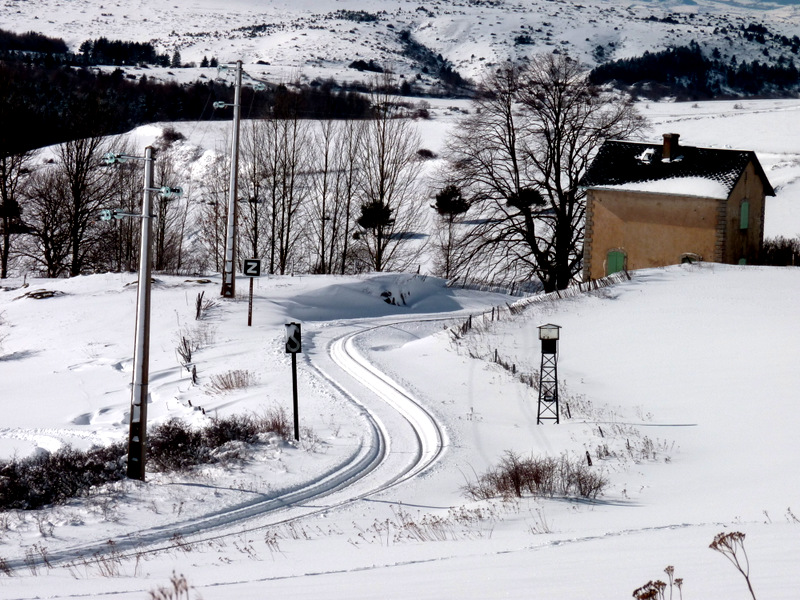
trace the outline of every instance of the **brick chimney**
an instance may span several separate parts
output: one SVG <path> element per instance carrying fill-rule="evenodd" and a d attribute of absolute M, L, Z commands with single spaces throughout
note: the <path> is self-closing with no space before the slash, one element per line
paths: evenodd
<path fill-rule="evenodd" d="M 663 134 L 663 145 L 662 158 L 665 160 L 671 160 L 677 157 L 679 152 L 679 139 L 680 135 L 676 133 Z"/>

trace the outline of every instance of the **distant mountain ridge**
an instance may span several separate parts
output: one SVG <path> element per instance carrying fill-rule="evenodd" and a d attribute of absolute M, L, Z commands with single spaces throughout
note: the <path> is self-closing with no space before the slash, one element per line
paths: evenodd
<path fill-rule="evenodd" d="M 375 64 L 421 86 L 437 86 L 439 73 L 406 48 L 409 37 L 460 76 L 476 81 L 490 67 L 509 59 L 518 61 L 540 52 L 566 53 L 591 67 L 610 60 L 633 57 L 695 42 L 707 53 L 717 52 L 722 59 L 800 62 L 798 55 L 780 41 L 800 32 L 800 0 L 757 2 L 698 0 L 611 1 L 607 0 L 352 0 L 278 0 L 267 4 L 250 0 L 176 0 L 153 7 L 143 0 L 114 6 L 103 0 L 64 3 L 57 0 L 21 0 L 0 5 L 0 27 L 19 33 L 32 31 L 63 38 L 73 52 L 82 42 L 102 36 L 110 39 L 152 43 L 163 53 L 179 52 L 184 63 L 202 64 L 203 58 L 217 57 L 221 63 L 242 59 L 251 75 L 279 81 L 366 80 L 370 76 L 349 65 Z M 770 34 L 761 38 L 744 33 L 754 23 Z M 198 74 L 164 74 L 158 77 L 196 78 Z"/>

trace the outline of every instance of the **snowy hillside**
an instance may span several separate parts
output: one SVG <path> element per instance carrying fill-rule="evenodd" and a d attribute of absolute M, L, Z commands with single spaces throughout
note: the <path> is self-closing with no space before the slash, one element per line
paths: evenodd
<path fill-rule="evenodd" d="M 776 193 L 776 197 L 767 199 L 765 238 L 784 236 L 790 238 L 800 235 L 800 204 L 796 200 L 800 191 L 800 147 L 797 142 L 800 137 L 800 100 L 744 100 L 691 103 L 657 102 L 639 103 L 638 107 L 649 122 L 649 129 L 644 135 L 645 140 L 658 142 L 664 132 L 680 133 L 682 144 L 713 148 L 731 148 L 755 151 Z M 177 171 L 174 179 L 185 189 L 187 198 L 195 201 L 202 197 L 209 180 L 208 168 L 214 157 L 228 153 L 226 138 L 230 127 L 229 123 L 208 121 L 169 124 L 186 136 L 186 140 L 177 143 L 173 151 Z M 421 136 L 421 146 L 439 157 L 425 162 L 421 176 L 424 189 L 434 189 L 431 178 L 443 163 L 444 144 L 448 134 L 471 108 L 468 100 L 428 99 L 426 103 L 431 119 L 416 121 L 414 126 Z M 128 135 L 139 151 L 160 136 L 164 123 L 138 128 Z"/>
<path fill-rule="evenodd" d="M 368 79 L 368 75 L 347 67 L 356 60 L 373 61 L 405 77 L 420 77 L 421 82 L 432 81 L 421 65 L 409 57 L 400 34 L 407 30 L 415 41 L 447 60 L 465 77 L 476 79 L 492 64 L 541 52 L 564 51 L 590 65 L 605 60 L 635 56 L 695 40 L 710 53 L 716 47 L 723 58 L 776 60 L 782 55 L 794 57 L 788 38 L 798 34 L 800 8 L 795 2 L 633 1 L 584 0 L 580 2 L 548 0 L 311 0 L 260 2 L 253 0 L 176 0 L 163 4 L 146 2 L 110 3 L 103 0 L 26 0 L 22 2 L 9 0 L 0 5 L 0 27 L 20 33 L 32 30 L 64 39 L 75 52 L 86 39 L 107 38 L 154 43 L 163 52 L 179 51 L 184 62 L 200 63 L 204 57 L 217 57 L 222 63 L 242 59 L 249 73 L 276 81 L 333 77 L 338 80 Z M 751 23 L 765 27 L 769 34 L 764 41 L 744 34 Z M 197 71 L 174 73 L 163 77 L 197 78 Z"/>

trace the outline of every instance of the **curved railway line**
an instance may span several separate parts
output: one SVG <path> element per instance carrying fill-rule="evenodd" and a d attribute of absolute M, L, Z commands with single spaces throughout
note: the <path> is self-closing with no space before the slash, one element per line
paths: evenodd
<path fill-rule="evenodd" d="M 446 438 L 441 426 L 433 415 L 405 389 L 373 365 L 356 348 L 356 338 L 386 327 L 394 327 L 401 323 L 386 323 L 336 337 L 326 344 L 326 356 L 338 371 L 332 375 L 317 364 L 310 364 L 315 370 L 359 409 L 367 424 L 361 444 L 345 459 L 314 480 L 284 491 L 276 496 L 243 503 L 181 521 L 119 536 L 111 542 L 107 539 L 50 551 L 47 556 L 47 566 L 65 565 L 77 559 L 101 557 L 113 551 L 116 560 L 165 551 L 183 545 L 213 540 L 271 527 L 344 506 L 402 483 L 425 471 L 440 458 L 445 448 Z M 6 559 L 10 569 L 30 567 L 31 556 Z M 392 438 L 413 439 L 413 449 L 406 446 L 394 451 Z M 324 507 L 310 505 L 323 497 L 328 500 Z M 410 429 L 413 435 L 397 431 L 399 424 Z M 385 407 L 392 411 L 394 418 L 386 419 Z M 343 385 L 341 379 L 352 379 Z"/>

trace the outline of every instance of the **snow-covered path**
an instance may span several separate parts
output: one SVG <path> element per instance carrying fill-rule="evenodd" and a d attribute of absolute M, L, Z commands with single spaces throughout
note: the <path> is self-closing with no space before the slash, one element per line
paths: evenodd
<path fill-rule="evenodd" d="M 223 303 L 202 327 L 218 327 L 214 342 L 196 356 L 202 384 L 193 387 L 175 364 L 169 337 L 196 286 L 179 279 L 157 286 L 155 420 L 176 414 L 205 423 L 209 418 L 191 407 L 202 404 L 211 415 L 257 411 L 264 401 L 286 405 L 290 363 L 283 349 L 283 322 L 303 322 L 304 355 L 299 365 L 301 444 L 262 449 L 242 461 L 177 477 L 153 473 L 146 484 L 128 483 L 59 508 L 3 515 L 0 559 L 23 558 L 25 565 L 0 578 L 0 598 L 98 598 L 140 600 L 169 581 L 171 573 L 187 575 L 191 600 L 255 599 L 276 596 L 338 600 L 428 598 L 622 598 L 673 564 L 690 597 L 745 599 L 747 591 L 738 573 L 707 545 L 724 530 L 745 532 L 757 596 L 788 600 L 797 596 L 798 456 L 792 450 L 798 424 L 796 301 L 800 277 L 795 269 L 700 265 L 638 272 L 632 281 L 575 298 L 539 302 L 521 314 L 504 317 L 457 340 L 429 317 L 473 313 L 511 299 L 447 296 L 456 293 L 439 286 L 435 303 L 415 288 L 415 306 L 397 308 L 381 301 L 380 290 L 410 285 L 402 276 L 349 279 L 287 278 L 262 282 L 257 297 L 254 328 L 247 328 L 245 302 Z M 12 324 L 0 373 L 16 397 L 39 409 L 37 415 L 2 396 L 9 431 L 49 431 L 49 445 L 64 431 L 102 440 L 124 428 L 120 406 L 127 402 L 129 327 L 119 327 L 120 314 L 128 311 L 126 277 L 97 276 L 46 283 L 64 292 L 45 305 L 0 292 L 0 308 Z M 610 479 L 608 490 L 594 502 L 567 498 L 474 501 L 463 493 L 464 483 L 494 467 L 508 450 L 524 455 L 592 455 L 595 469 Z M 490 358 L 496 351 L 519 372 L 538 367 L 536 326 L 547 321 L 563 326 L 559 366 L 572 416 L 558 426 L 535 426 L 535 393 Z M 124 532 L 163 530 L 214 515 L 229 520 L 201 533 L 176 537 L 127 559 L 114 547 L 61 568 L 51 562 L 60 550 L 124 538 Z M 211 395 L 203 384 L 213 372 L 234 367 L 259 371 L 258 385 L 226 395 Z M 281 508 L 260 502 L 305 491 L 309 483 L 322 494 Z M 232 507 L 258 506 L 255 514 L 234 522 L 227 512 Z M 58 384 L 59 395 L 35 395 L 36 388 Z M 5 445 L 26 441 L 5 437 Z"/>
<path fill-rule="evenodd" d="M 435 419 L 411 394 L 369 362 L 356 348 L 357 337 L 384 327 L 393 327 L 394 323 L 367 327 L 358 322 L 326 330 L 325 334 L 337 336 L 325 345 L 328 371 L 324 375 L 330 385 L 339 390 L 360 409 L 366 427 L 361 441 L 346 458 L 321 475 L 273 497 L 263 497 L 144 530 L 129 531 L 116 535 L 110 548 L 107 534 L 99 540 L 49 551 L 48 562 L 55 567 L 87 556 L 99 556 L 113 549 L 120 559 L 130 559 L 137 555 L 158 553 L 186 543 L 192 544 L 263 529 L 331 510 L 406 481 L 423 471 L 437 460 L 444 448 L 444 433 Z M 7 559 L 7 565 L 13 569 L 24 568 L 26 559 L 21 556 Z"/>

